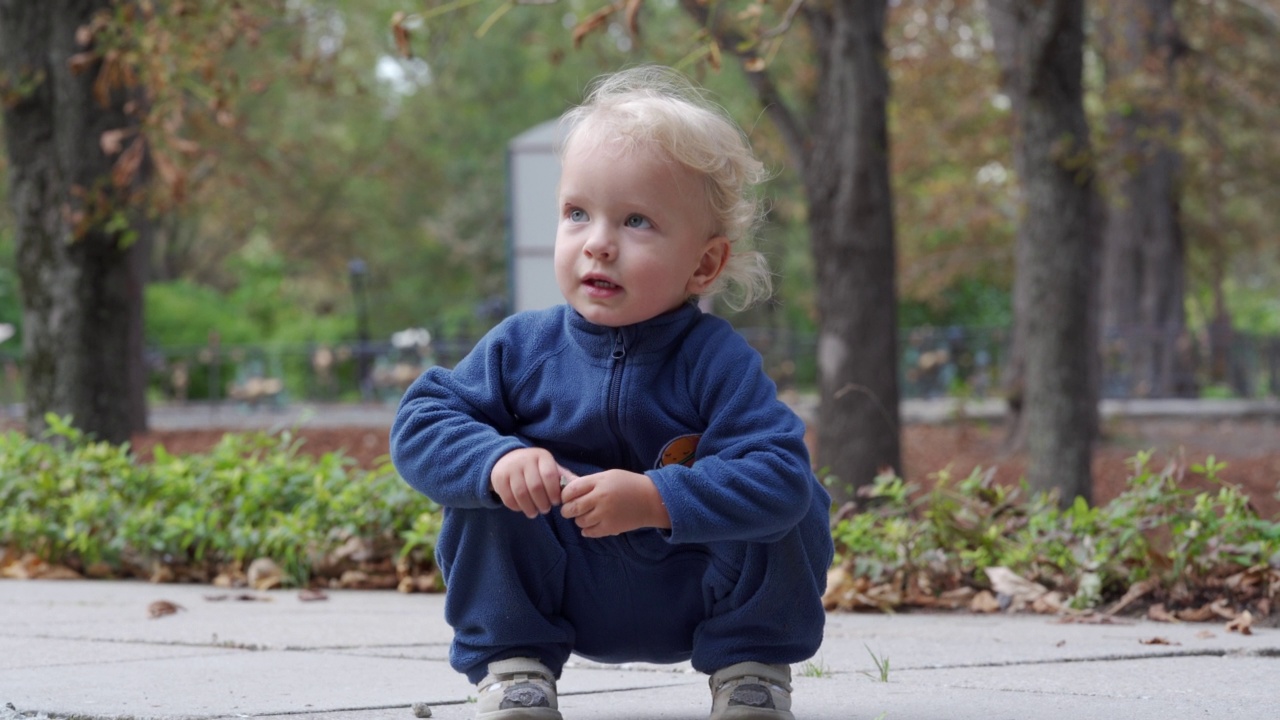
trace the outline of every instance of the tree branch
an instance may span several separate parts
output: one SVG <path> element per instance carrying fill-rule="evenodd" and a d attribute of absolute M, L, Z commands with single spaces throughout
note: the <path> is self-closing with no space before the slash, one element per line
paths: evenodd
<path fill-rule="evenodd" d="M 1239 4 L 1243 5 L 1259 14 L 1270 26 L 1273 31 L 1280 32 L 1280 13 L 1273 7 L 1263 3 L 1258 0 L 1234 0 Z"/>
<path fill-rule="evenodd" d="M 781 22 L 775 27 L 762 33 L 760 39 L 768 39 L 779 36 L 788 32 L 795 17 L 805 0 L 794 0 L 788 8 Z"/>
<path fill-rule="evenodd" d="M 701 26 L 707 31 L 718 45 L 737 57 L 747 78 L 764 110 L 774 123 L 780 133 L 796 168 L 803 168 L 808 135 L 784 99 L 756 49 L 759 44 L 735 29 L 713 21 L 709 8 L 695 0 L 680 0 L 681 7 Z M 794 0 L 784 22 L 789 24 L 796 11 L 803 5 L 803 0 Z"/>

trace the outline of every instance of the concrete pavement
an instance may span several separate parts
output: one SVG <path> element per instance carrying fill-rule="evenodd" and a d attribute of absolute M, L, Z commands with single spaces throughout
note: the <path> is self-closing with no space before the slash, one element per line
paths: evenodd
<path fill-rule="evenodd" d="M 326 720 L 413 720 L 413 703 L 427 703 L 436 719 L 472 718 L 474 688 L 446 664 L 450 630 L 443 620 L 443 596 L 374 591 L 329 591 L 324 601 L 302 601 L 297 591 L 251 592 L 193 585 L 156 585 L 136 582 L 0 580 L 0 718 L 236 718 L 272 716 Z M 885 615 L 832 614 L 820 655 L 795 667 L 794 709 L 798 720 L 1010 720 L 1042 718 L 1168 720 L 1187 718 L 1279 718 L 1280 630 L 1263 628 L 1248 636 L 1227 632 L 1221 623 L 1177 625 L 1123 621 L 1112 624 L 1062 624 L 1057 618 L 1029 615 L 911 614 Z M 567 720 L 701 720 L 711 704 L 705 678 L 684 666 L 604 666 L 574 658 L 559 683 L 562 711 Z M 148 609 L 159 600 L 182 607 L 177 612 L 153 619 Z M 880 682 L 874 656 L 889 663 L 888 682 Z"/>

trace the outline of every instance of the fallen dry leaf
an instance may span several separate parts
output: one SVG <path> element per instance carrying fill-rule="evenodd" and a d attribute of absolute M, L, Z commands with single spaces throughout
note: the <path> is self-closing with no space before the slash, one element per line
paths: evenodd
<path fill-rule="evenodd" d="M 149 582 L 159 584 L 172 583 L 175 579 L 175 575 L 172 568 L 158 561 L 153 564 Z"/>
<path fill-rule="evenodd" d="M 823 606 L 828 611 L 836 609 L 840 604 L 840 598 L 847 590 L 846 586 L 851 584 L 851 575 L 845 567 L 836 567 L 828 571 L 827 578 L 827 589 L 822 599 Z"/>
<path fill-rule="evenodd" d="M 1176 611 L 1174 614 L 1180 620 L 1190 622 L 1204 622 L 1215 618 L 1217 615 L 1210 605 L 1204 605 L 1198 608 L 1188 608 Z"/>
<path fill-rule="evenodd" d="M 181 605 L 165 600 L 159 600 L 153 602 L 148 605 L 148 613 L 151 618 L 159 618 L 168 615 L 174 614 L 181 610 L 186 610 Z"/>
<path fill-rule="evenodd" d="M 1007 596 L 1010 600 L 1009 609 L 1016 611 L 1020 610 L 1033 603 L 1038 599 L 1046 595 L 1050 591 L 1045 586 L 1022 577 L 1005 567 L 989 567 L 984 571 L 996 592 L 1000 595 Z"/>
<path fill-rule="evenodd" d="M 328 600 L 328 596 L 323 590 L 317 589 L 303 589 L 298 594 L 298 599 L 304 602 L 323 601 Z"/>
<path fill-rule="evenodd" d="M 225 588 L 243 587 L 247 584 L 247 580 L 238 563 L 233 564 L 224 565 L 210 583 L 216 587 Z"/>
<path fill-rule="evenodd" d="M 1059 591 L 1051 591 L 1034 599 L 1031 604 L 1031 609 L 1035 612 L 1041 614 L 1056 614 L 1062 611 L 1066 605 L 1065 599 Z"/>
<path fill-rule="evenodd" d="M 437 586 L 437 581 L 435 573 L 431 573 L 416 575 L 407 575 L 401 578 L 397 587 L 397 590 L 402 593 L 429 593 L 434 591 Z"/>
<path fill-rule="evenodd" d="M 1217 636 L 1211 631 L 1207 630 L 1203 630 L 1195 634 L 1198 639 L 1211 639 Z"/>
<path fill-rule="evenodd" d="M 1209 610 L 1220 617 L 1227 620 L 1233 620 L 1239 615 L 1230 607 L 1227 598 L 1219 598 L 1208 606 Z"/>
<path fill-rule="evenodd" d="M 36 579 L 51 580 L 68 580 L 83 579 L 82 575 L 71 568 L 61 565 L 50 565 L 36 575 Z"/>
<path fill-rule="evenodd" d="M 275 562 L 269 558 L 261 557 L 251 562 L 246 572 L 246 578 L 250 587 L 257 590 L 267 590 L 279 586 L 283 580 L 283 572 Z"/>
<path fill-rule="evenodd" d="M 371 573 L 358 570 L 346 570 L 338 580 L 338 587 L 345 589 L 390 589 L 398 587 L 399 581 L 395 575 L 390 573 Z"/>
<path fill-rule="evenodd" d="M 971 601 L 969 606 L 971 611 L 977 613 L 994 613 L 1000 610 L 999 602 L 993 594 L 987 590 L 982 590 L 975 595 Z"/>
<path fill-rule="evenodd" d="M 20 557 L 10 558 L 6 553 L 6 562 L 0 572 L 0 577 L 12 579 L 29 579 L 38 577 L 39 573 L 48 567 L 46 563 L 33 553 L 27 552 Z"/>
<path fill-rule="evenodd" d="M 1159 587 L 1160 583 L 1159 579 L 1153 577 L 1133 584 L 1120 599 L 1112 607 L 1105 611 L 1107 615 L 1114 615 L 1136 601 L 1140 599 Z"/>
<path fill-rule="evenodd" d="M 1166 638 L 1158 636 L 1144 639 L 1139 639 L 1139 643 L 1145 645 L 1180 645 L 1180 643 L 1171 641 Z"/>
<path fill-rule="evenodd" d="M 1238 632 L 1244 635 L 1252 635 L 1251 627 L 1253 620 L 1252 614 L 1246 610 L 1230 621 L 1226 625 L 1227 632 Z"/>
<path fill-rule="evenodd" d="M 1148 619 L 1159 622 L 1180 622 L 1180 619 L 1167 611 L 1163 603 L 1158 603 L 1149 607 L 1147 615 Z"/>

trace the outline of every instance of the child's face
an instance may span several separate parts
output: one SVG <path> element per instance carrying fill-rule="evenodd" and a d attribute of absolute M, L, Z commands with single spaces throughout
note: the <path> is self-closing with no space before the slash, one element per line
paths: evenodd
<path fill-rule="evenodd" d="M 619 327 L 645 321 L 677 307 L 692 296 L 702 293 L 718 276 L 729 256 L 729 241 L 713 232 L 700 176 L 657 151 L 635 150 L 623 153 L 604 144 L 576 141 L 564 155 L 559 194 L 559 221 L 555 249 L 555 270 L 558 284 L 568 303 L 588 320 L 599 325 Z"/>

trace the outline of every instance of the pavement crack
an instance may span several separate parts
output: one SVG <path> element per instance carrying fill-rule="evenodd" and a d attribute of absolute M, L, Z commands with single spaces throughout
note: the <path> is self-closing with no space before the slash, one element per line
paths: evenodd
<path fill-rule="evenodd" d="M 946 664 L 936 665 L 918 665 L 893 668 L 898 672 L 912 670 L 942 670 L 1009 667 L 1099 662 L 1112 662 L 1157 659 L 1204 657 L 1247 657 L 1280 658 L 1280 648 L 1259 648 L 1257 649 L 1211 649 L 1137 653 L 1076 657 Z"/>
<path fill-rule="evenodd" d="M 311 709 L 292 711 L 279 711 L 256 713 L 251 717 L 320 716 L 330 714 L 371 711 L 409 709 L 413 706 L 401 703 L 397 704 L 321 709 Z M 656 690 L 671 687 L 671 684 L 656 684 L 648 686 L 633 686 L 557 693 L 560 698 L 579 696 L 588 696 L 623 692 Z M 426 703 L 433 707 L 464 705 L 472 703 L 473 699 L 430 701 Z"/>

